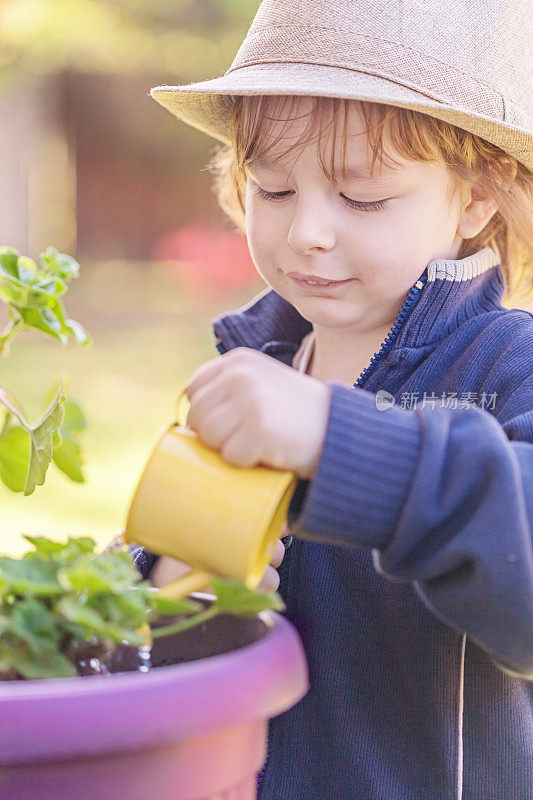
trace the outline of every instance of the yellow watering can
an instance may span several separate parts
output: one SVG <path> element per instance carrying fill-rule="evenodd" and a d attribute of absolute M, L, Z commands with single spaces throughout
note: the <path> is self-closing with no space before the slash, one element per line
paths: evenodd
<path fill-rule="evenodd" d="M 161 588 L 167 596 L 182 597 L 209 586 L 214 575 L 242 581 L 248 588 L 257 588 L 280 536 L 297 483 L 297 476 L 292 472 L 257 466 L 246 468 L 236 467 L 226 463 L 218 453 L 203 443 L 195 432 L 185 426 L 187 417 L 180 423 L 180 413 L 183 403 L 189 408 L 185 385 L 179 392 L 176 404 L 176 421 L 166 427 L 159 436 L 135 489 L 128 513 L 123 539 L 127 543 L 136 543 L 159 555 L 168 555 L 192 566 L 190 573 Z"/>

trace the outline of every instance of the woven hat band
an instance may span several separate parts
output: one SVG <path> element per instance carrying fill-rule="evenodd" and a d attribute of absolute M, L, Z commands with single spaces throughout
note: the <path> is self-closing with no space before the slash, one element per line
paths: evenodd
<path fill-rule="evenodd" d="M 451 104 L 520 127 L 527 127 L 527 113 L 509 98 L 505 101 L 499 92 L 466 74 L 461 70 L 423 53 L 394 42 L 381 40 L 376 37 L 349 31 L 324 28 L 307 28 L 291 25 L 279 25 L 274 27 L 259 27 L 249 32 L 226 76 L 246 66 L 270 63 L 303 63 L 344 68 L 386 78 L 418 92 L 428 98 L 447 104 Z"/>

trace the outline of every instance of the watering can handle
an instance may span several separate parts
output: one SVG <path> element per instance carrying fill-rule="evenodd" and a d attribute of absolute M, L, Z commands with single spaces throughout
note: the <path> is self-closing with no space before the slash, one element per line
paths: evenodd
<path fill-rule="evenodd" d="M 192 592 L 210 588 L 212 577 L 211 573 L 197 569 L 192 569 L 189 573 L 182 577 L 160 587 L 161 594 L 175 599 L 187 597 Z M 190 406 L 186 393 L 189 381 L 180 386 L 175 403 L 175 411 L 174 415 L 176 423 L 181 427 L 187 428 L 187 417 Z"/>
<path fill-rule="evenodd" d="M 188 382 L 183 384 L 179 389 L 175 404 L 175 420 L 180 427 L 187 427 L 187 418 L 190 405 L 186 392 L 188 386 Z M 181 417 L 182 409 L 185 409 L 183 418 Z"/>

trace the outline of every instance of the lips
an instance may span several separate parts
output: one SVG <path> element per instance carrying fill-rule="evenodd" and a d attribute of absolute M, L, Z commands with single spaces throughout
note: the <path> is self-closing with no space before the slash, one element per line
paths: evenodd
<path fill-rule="evenodd" d="M 327 279 L 319 276 L 300 273 L 298 272 L 292 272 L 288 273 L 288 277 L 291 277 L 301 281 L 305 281 L 310 285 L 320 285 L 325 286 L 331 284 L 338 284 L 346 282 L 346 279 Z"/>
<path fill-rule="evenodd" d="M 299 292 L 305 295 L 328 296 L 334 296 L 344 291 L 355 279 L 339 281 L 331 281 L 324 283 L 311 282 L 307 280 L 303 280 L 292 276 L 287 276 L 289 280 L 293 282 Z"/>

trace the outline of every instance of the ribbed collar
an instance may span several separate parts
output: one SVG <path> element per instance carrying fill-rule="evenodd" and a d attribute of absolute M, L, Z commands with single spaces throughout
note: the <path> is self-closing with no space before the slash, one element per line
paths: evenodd
<path fill-rule="evenodd" d="M 435 343 L 451 333 L 470 318 L 491 311 L 502 310 L 501 299 L 504 292 L 504 281 L 498 255 L 492 247 L 486 247 L 463 259 L 437 259 L 428 263 L 421 276 L 427 275 L 427 280 L 413 309 L 402 324 L 397 337 L 396 346 L 420 347 Z M 304 336 L 312 330 L 312 324 L 300 315 L 294 307 L 271 288 L 267 288 L 242 307 L 215 317 L 212 322 L 218 348 L 222 352 L 241 346 L 251 347 L 276 356 L 290 364 Z"/>

